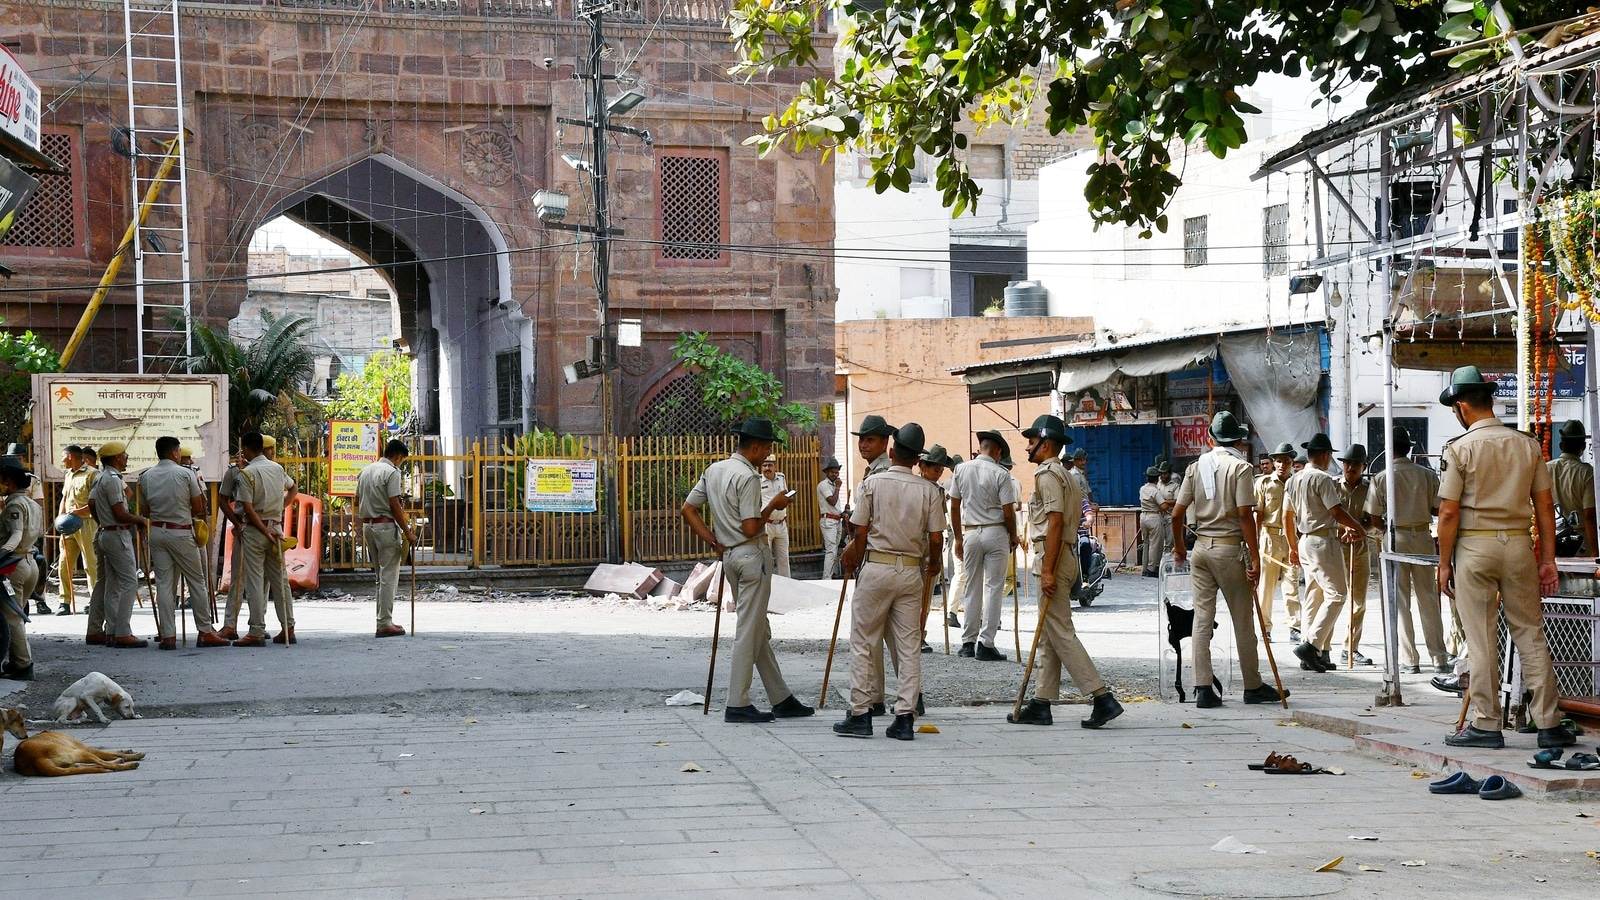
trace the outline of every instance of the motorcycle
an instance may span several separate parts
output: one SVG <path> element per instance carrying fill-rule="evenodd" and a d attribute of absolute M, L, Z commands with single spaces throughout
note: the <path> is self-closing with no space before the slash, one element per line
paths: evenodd
<path fill-rule="evenodd" d="M 1072 591 L 1072 599 L 1076 600 L 1082 608 L 1088 608 L 1103 591 L 1110 574 L 1110 568 L 1100 543 L 1094 536 L 1079 535 L 1078 550 L 1080 563 L 1078 580 Z"/>

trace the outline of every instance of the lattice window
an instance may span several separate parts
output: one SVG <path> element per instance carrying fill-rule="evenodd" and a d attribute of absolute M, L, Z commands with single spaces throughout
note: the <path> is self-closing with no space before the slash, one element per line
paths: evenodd
<path fill-rule="evenodd" d="M 522 417 L 522 361 L 520 349 L 498 353 L 495 358 L 496 374 L 496 398 L 497 420 L 503 422 L 517 420 Z"/>
<path fill-rule="evenodd" d="M 723 177 L 724 161 L 719 155 L 675 155 L 661 154 L 660 159 L 660 231 L 662 260 L 692 263 L 718 263 L 725 260 L 724 241 L 726 190 Z"/>
<path fill-rule="evenodd" d="M 672 380 L 657 393 L 641 415 L 639 434 L 646 436 L 702 435 L 725 433 L 728 427 L 721 417 L 704 403 L 695 376 L 685 375 Z"/>
<path fill-rule="evenodd" d="M 1206 265 L 1208 260 L 1208 216 L 1189 217 L 1184 220 L 1184 267 L 1196 267 Z"/>
<path fill-rule="evenodd" d="M 1263 274 L 1268 277 L 1287 274 L 1288 268 L 1288 203 L 1266 207 L 1263 211 Z"/>
<path fill-rule="evenodd" d="M 69 133 L 46 133 L 41 136 L 40 151 L 66 166 L 66 172 L 53 174 L 38 174 L 39 186 L 4 239 L 4 245 L 13 247 L 72 248 L 80 245 L 76 202 L 77 188 L 75 176 L 75 137 Z"/>

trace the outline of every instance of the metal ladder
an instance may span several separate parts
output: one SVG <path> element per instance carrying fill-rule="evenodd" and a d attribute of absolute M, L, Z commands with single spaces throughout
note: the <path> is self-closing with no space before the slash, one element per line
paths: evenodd
<path fill-rule="evenodd" d="M 176 0 L 124 0 L 128 94 L 128 120 L 133 202 L 147 199 L 148 216 L 135 216 L 132 232 L 138 326 L 138 368 L 140 373 L 167 374 L 185 371 L 191 349 L 191 287 L 190 242 L 185 149 L 189 134 L 185 131 L 178 6 Z M 163 158 L 173 156 L 173 164 L 162 166 Z"/>

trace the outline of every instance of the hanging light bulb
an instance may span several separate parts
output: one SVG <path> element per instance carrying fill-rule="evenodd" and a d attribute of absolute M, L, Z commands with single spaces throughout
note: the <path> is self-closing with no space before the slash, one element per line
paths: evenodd
<path fill-rule="evenodd" d="M 1337 286 L 1335 286 L 1328 300 L 1329 305 L 1334 308 L 1338 308 L 1342 306 L 1344 301 L 1342 294 Z"/>

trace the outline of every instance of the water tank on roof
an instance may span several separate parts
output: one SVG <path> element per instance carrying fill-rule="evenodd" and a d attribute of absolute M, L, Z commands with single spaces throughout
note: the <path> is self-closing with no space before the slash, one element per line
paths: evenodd
<path fill-rule="evenodd" d="M 1019 281 L 1009 283 L 1004 290 L 1004 312 L 1007 317 L 1028 316 L 1048 316 L 1048 290 L 1038 281 Z"/>

